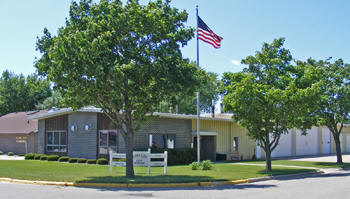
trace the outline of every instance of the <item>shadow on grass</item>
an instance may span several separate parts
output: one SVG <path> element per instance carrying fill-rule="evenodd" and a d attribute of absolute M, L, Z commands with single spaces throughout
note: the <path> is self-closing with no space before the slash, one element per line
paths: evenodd
<path fill-rule="evenodd" d="M 271 172 L 267 172 L 264 170 L 262 170 L 256 173 L 261 174 L 267 174 L 269 176 L 276 176 L 283 175 L 296 174 L 300 173 L 313 172 L 313 171 L 315 172 L 318 170 L 312 169 L 289 169 L 291 168 L 287 169 L 279 168 L 278 169 L 274 168 L 273 167 Z"/>

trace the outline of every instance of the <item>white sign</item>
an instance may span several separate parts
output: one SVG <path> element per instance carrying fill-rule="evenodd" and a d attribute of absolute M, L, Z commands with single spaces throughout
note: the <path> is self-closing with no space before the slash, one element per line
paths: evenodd
<path fill-rule="evenodd" d="M 134 166 L 148 166 L 149 159 L 149 155 L 148 152 L 133 152 L 133 162 Z"/>
<path fill-rule="evenodd" d="M 136 166 L 147 166 L 148 168 L 148 172 L 150 175 L 150 167 L 153 166 L 164 166 L 164 174 L 168 173 L 167 172 L 167 150 L 163 153 L 156 153 L 152 154 L 150 149 L 149 147 L 148 151 L 139 151 L 133 152 L 133 165 Z M 112 172 L 112 166 L 126 166 L 126 162 L 120 161 L 113 161 L 113 158 L 122 159 L 122 158 L 126 158 L 126 154 L 118 153 L 116 153 L 112 151 L 110 151 L 109 156 L 110 168 L 110 172 Z M 151 160 L 156 158 L 157 159 L 165 159 L 162 161 L 153 161 Z"/>

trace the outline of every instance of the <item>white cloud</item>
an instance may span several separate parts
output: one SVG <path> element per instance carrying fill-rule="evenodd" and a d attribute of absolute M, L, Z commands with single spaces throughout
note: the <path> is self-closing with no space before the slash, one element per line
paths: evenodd
<path fill-rule="evenodd" d="M 233 65 L 240 66 L 240 64 L 241 66 L 240 61 L 236 60 L 231 60 L 231 62 Z"/>

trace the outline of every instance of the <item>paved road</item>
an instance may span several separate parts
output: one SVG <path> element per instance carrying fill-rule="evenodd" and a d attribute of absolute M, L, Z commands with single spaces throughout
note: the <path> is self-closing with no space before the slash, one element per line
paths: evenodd
<path fill-rule="evenodd" d="M 290 160 L 303 161 L 307 161 L 324 162 L 336 162 L 337 160 L 337 159 L 336 155 L 332 154 L 333 155 L 319 156 L 308 156 L 292 158 L 286 158 Z M 343 154 L 342 157 L 344 163 L 350 163 L 350 154 Z"/>
<path fill-rule="evenodd" d="M 305 178 L 287 178 L 276 180 L 272 180 L 254 183 L 220 187 L 202 188 L 198 187 L 194 188 L 160 189 L 112 189 L 90 188 L 65 187 L 18 184 L 0 182 L 0 198 L 18 199 L 27 198 L 39 199 L 70 198 L 82 198 L 86 199 L 107 198 L 179 198 L 183 199 L 192 198 L 210 199 L 215 198 L 235 198 L 246 199 L 250 198 L 259 199 L 272 199 L 276 198 L 291 199 L 301 199 L 306 198 L 311 199 L 328 198 L 326 199 L 350 198 L 350 191 L 349 187 L 350 177 L 350 171 L 333 171 L 330 173 L 319 175 L 309 176 Z"/>

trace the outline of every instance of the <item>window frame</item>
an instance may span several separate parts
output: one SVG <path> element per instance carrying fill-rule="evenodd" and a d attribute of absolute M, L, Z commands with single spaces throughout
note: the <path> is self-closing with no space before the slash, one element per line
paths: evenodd
<path fill-rule="evenodd" d="M 67 153 L 68 149 L 68 134 L 66 130 L 50 130 L 46 131 L 46 146 L 45 148 L 46 152 L 63 153 Z M 55 134 L 57 133 L 59 134 L 58 139 L 58 144 L 49 144 L 48 141 L 49 143 L 48 136 L 49 138 L 49 133 L 52 133 L 53 141 L 52 143 L 55 143 Z M 65 133 L 66 135 L 66 141 L 65 139 L 66 144 L 61 144 L 62 138 L 62 133 Z M 59 151 L 51 150 L 47 149 L 50 147 L 58 147 L 59 149 Z M 63 147 L 66 149 L 63 151 L 61 151 L 60 148 Z"/>
<path fill-rule="evenodd" d="M 176 134 L 170 133 L 149 133 L 148 136 L 149 147 L 155 147 L 151 145 L 153 145 L 153 139 L 155 135 L 158 136 L 166 136 L 166 140 L 167 144 L 163 143 L 164 145 L 164 147 L 161 147 L 157 146 L 157 148 L 164 149 L 175 149 L 176 147 L 176 141 L 175 143 L 176 138 Z M 169 140 L 169 136 L 172 136 L 173 138 L 173 148 L 169 148 L 168 145 Z"/>
<path fill-rule="evenodd" d="M 239 136 L 233 136 L 232 143 L 233 152 L 234 151 L 239 151 Z M 237 138 L 237 143 L 235 139 L 235 138 Z"/>
<path fill-rule="evenodd" d="M 98 154 L 104 155 L 102 154 L 108 154 L 110 149 L 115 149 L 116 153 L 118 149 L 118 131 L 114 129 L 110 129 L 112 130 L 99 130 L 98 133 Z M 111 132 L 115 133 L 116 137 L 115 143 L 117 144 L 114 146 L 110 146 L 109 141 L 109 136 L 110 132 Z M 106 145 L 102 145 L 101 147 L 101 133 L 107 133 L 107 140 Z M 108 152 L 104 153 L 101 152 L 101 148 L 104 149 L 108 150 L 106 151 Z"/>

